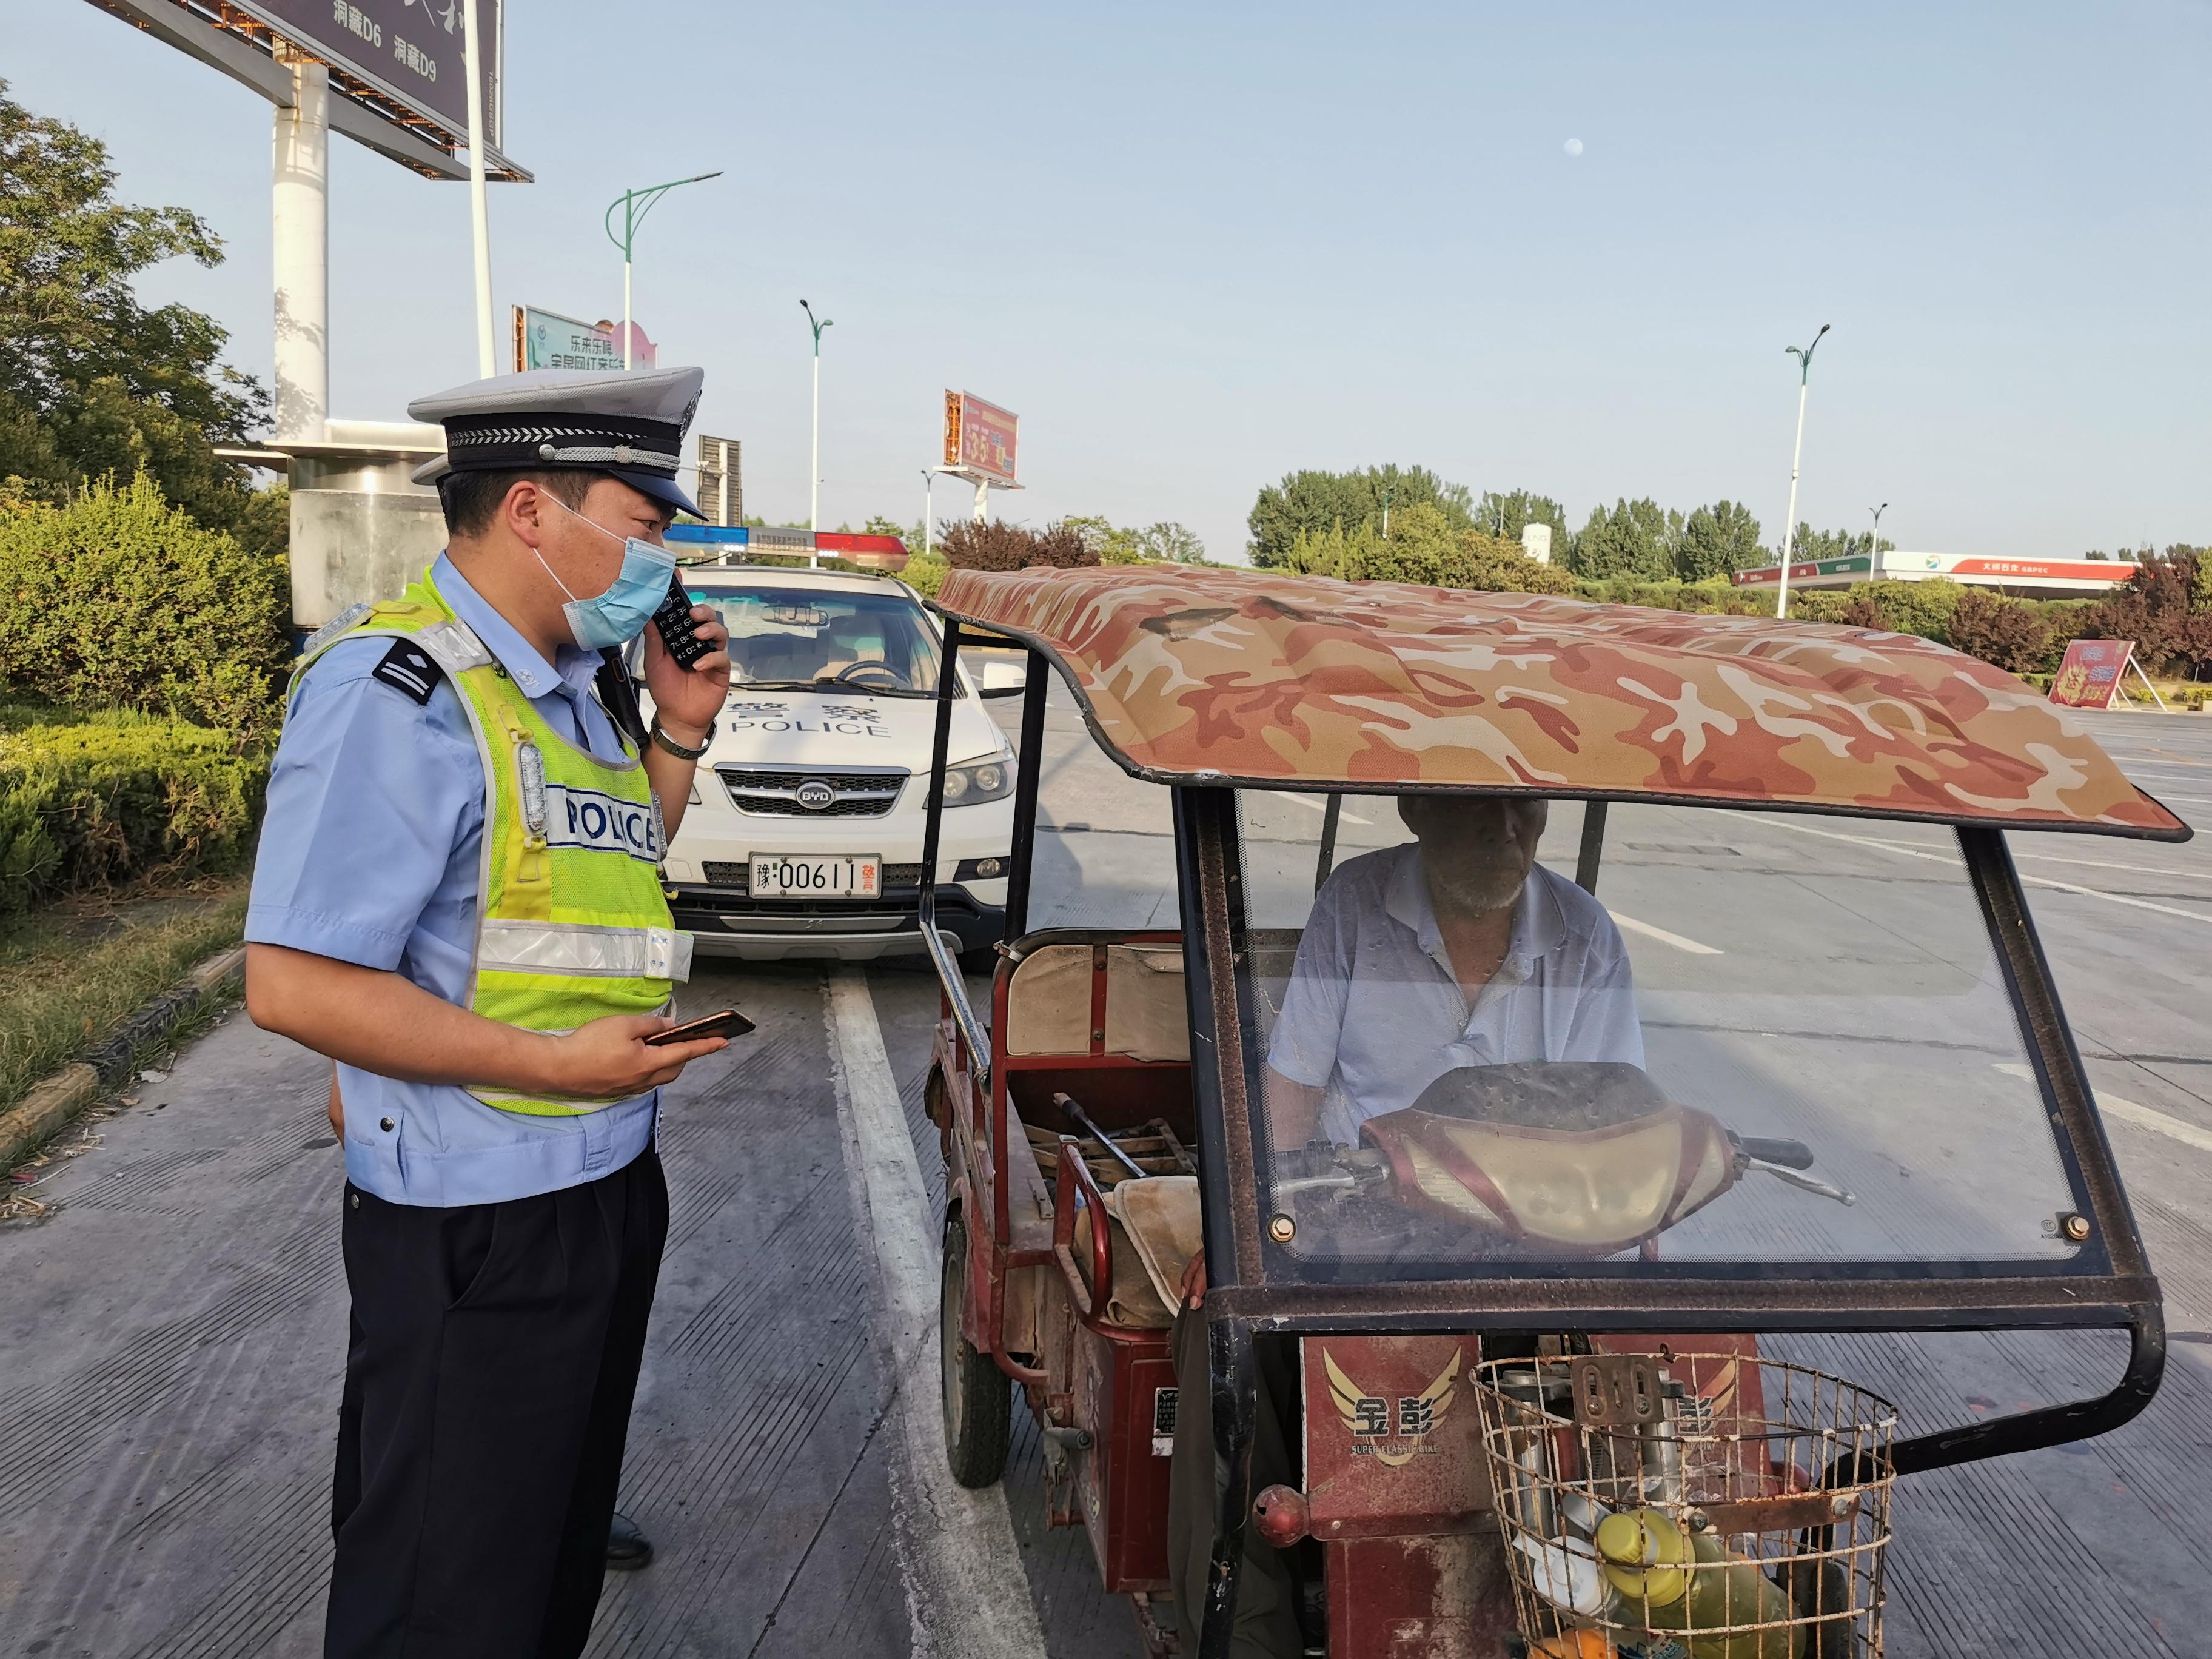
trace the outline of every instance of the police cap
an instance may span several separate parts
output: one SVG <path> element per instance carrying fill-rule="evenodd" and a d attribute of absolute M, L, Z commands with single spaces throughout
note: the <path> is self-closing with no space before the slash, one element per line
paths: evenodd
<path fill-rule="evenodd" d="M 694 367 L 602 372 L 539 369 L 480 380 L 410 404 L 410 416 L 446 428 L 447 454 L 416 470 L 414 481 L 428 485 L 456 472 L 572 468 L 609 474 L 668 507 L 699 517 L 704 516 L 677 483 L 684 436 L 700 398 L 704 372 Z"/>

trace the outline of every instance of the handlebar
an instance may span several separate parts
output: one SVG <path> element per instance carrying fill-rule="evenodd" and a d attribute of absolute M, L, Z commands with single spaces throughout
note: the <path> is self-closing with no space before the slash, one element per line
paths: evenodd
<path fill-rule="evenodd" d="M 1798 1140 L 1741 1136 L 1733 1136 L 1738 1152 L 1744 1156 L 1764 1164 L 1775 1164 L 1798 1170 L 1810 1170 L 1815 1161 L 1815 1154 L 1809 1146 Z"/>

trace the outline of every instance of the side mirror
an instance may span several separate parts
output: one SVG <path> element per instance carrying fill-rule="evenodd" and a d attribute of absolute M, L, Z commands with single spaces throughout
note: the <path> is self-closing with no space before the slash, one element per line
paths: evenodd
<path fill-rule="evenodd" d="M 985 698 L 1018 696 L 1026 689 L 1027 663 L 1024 659 L 986 659 L 981 663 L 977 680 L 979 696 Z"/>

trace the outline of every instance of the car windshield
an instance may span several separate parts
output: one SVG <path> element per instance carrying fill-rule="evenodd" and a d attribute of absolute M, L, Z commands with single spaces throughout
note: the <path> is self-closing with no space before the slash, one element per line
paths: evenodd
<path fill-rule="evenodd" d="M 687 584 L 694 599 L 713 607 L 729 632 L 732 690 L 842 690 L 882 696 L 930 697 L 937 693 L 939 659 L 938 640 L 919 605 L 902 591 L 862 589 L 849 592 L 809 587 L 714 583 L 692 580 Z"/>
<path fill-rule="evenodd" d="M 1583 808 L 1572 803 L 1428 795 L 1341 796 L 1326 852 L 1327 796 L 1248 792 L 1241 795 L 1239 993 L 1249 1013 L 1246 1084 L 1255 1107 L 1262 1229 L 1308 1279 L 1513 1272 L 1513 1264 L 1644 1260 L 1764 1267 L 1793 1263 L 2065 1263 L 2085 1234 L 1995 950 L 1954 836 L 1942 828 L 1644 805 L 1612 806 L 1595 896 L 1576 884 Z"/>

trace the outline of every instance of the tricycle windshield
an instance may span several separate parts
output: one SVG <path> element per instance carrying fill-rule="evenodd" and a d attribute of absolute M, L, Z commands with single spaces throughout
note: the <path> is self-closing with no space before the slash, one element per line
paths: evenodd
<path fill-rule="evenodd" d="M 1794 1272 L 1811 1264 L 1938 1264 L 1964 1273 L 2063 1267 L 2087 1234 L 1996 950 L 1956 838 L 1945 828 L 1643 804 L 1610 806 L 1595 895 L 1576 884 L 1584 807 L 1529 798 L 1242 792 L 1232 927 L 1263 1236 L 1291 1279 L 1480 1277 L 1617 1260 Z"/>

